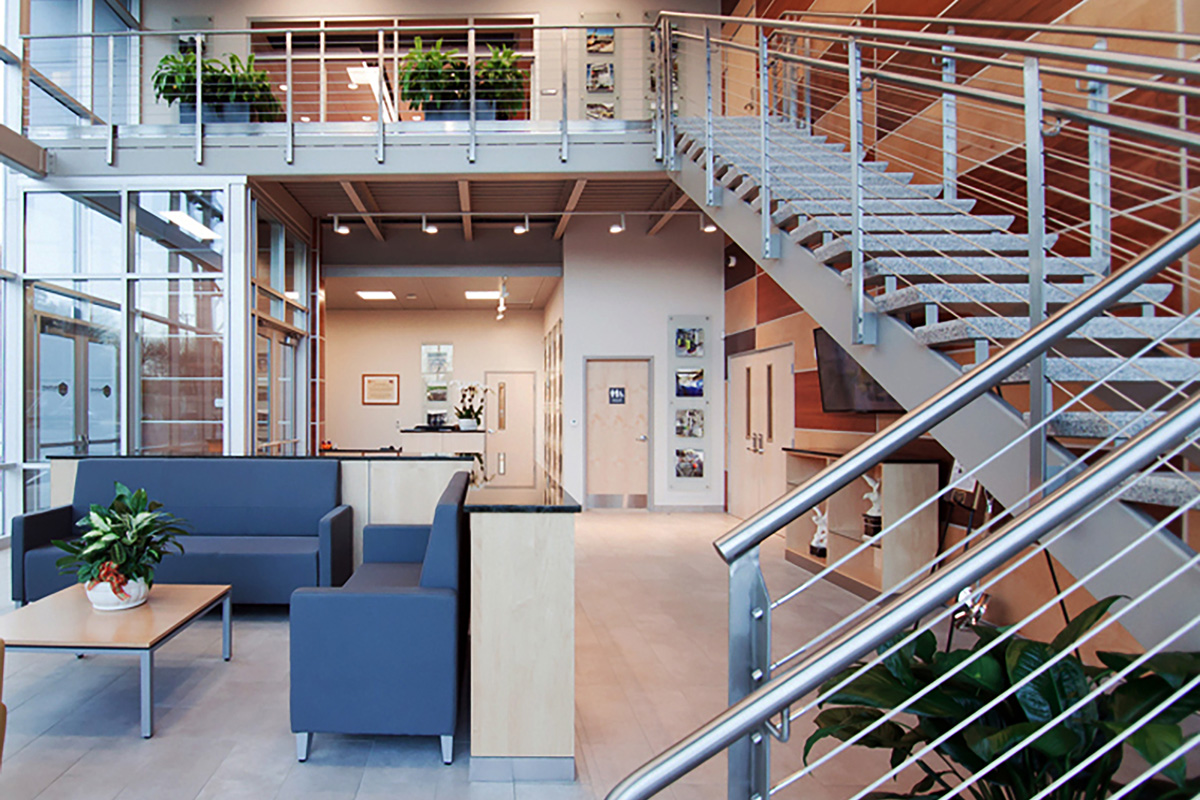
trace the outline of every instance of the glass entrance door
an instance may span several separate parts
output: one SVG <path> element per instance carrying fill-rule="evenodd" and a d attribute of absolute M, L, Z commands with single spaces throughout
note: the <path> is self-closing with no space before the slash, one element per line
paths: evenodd
<path fill-rule="evenodd" d="M 262 324 L 256 337 L 255 402 L 255 448 L 259 455 L 296 455 L 299 449 L 296 420 L 297 397 L 296 376 L 297 347 L 294 336 Z"/>

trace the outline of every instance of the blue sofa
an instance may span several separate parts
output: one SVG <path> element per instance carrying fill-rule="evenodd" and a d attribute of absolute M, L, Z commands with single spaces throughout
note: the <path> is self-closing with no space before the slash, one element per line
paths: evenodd
<path fill-rule="evenodd" d="M 466 546 L 467 529 L 463 505 L 470 473 L 456 472 L 439 499 L 431 526 L 367 525 L 363 533 L 363 563 L 342 588 L 301 588 L 292 594 L 290 626 L 290 702 L 292 731 L 297 734 L 297 758 L 306 761 L 313 733 L 409 735 L 438 735 L 441 739 L 443 761 L 448 764 L 452 758 L 466 618 L 466 558 L 459 555 Z"/>
<path fill-rule="evenodd" d="M 340 472 L 337 460 L 311 459 L 215 457 L 140 458 L 87 458 L 78 463 L 72 504 L 14 517 L 12 528 L 13 600 L 21 604 L 33 601 L 73 584 L 75 576 L 59 574 L 54 562 L 64 554 L 51 541 L 79 536 L 75 522 L 84 516 L 92 503 L 108 506 L 114 495 L 114 480 L 133 488 L 145 488 L 151 499 L 164 503 L 164 510 L 186 520 L 191 535 L 180 538 L 186 553 L 168 555 L 156 570 L 155 580 L 166 583 L 231 583 L 235 603 L 287 604 L 293 591 L 300 586 L 338 586 L 352 571 L 352 508 L 340 504 Z"/>

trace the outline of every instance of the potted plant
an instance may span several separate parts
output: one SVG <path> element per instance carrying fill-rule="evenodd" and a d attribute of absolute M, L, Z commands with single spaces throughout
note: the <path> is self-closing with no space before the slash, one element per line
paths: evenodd
<path fill-rule="evenodd" d="M 445 119 L 466 118 L 468 99 L 464 99 L 464 91 L 468 87 L 469 75 L 465 61 L 459 57 L 456 50 L 442 50 L 443 40 L 439 39 L 431 48 L 424 48 L 421 37 L 416 36 L 413 47 L 403 58 L 399 81 L 401 99 L 409 103 L 414 110 L 422 111 L 428 119 Z"/>
<path fill-rule="evenodd" d="M 1049 643 L 1013 637 L 1000 643 L 916 701 L 909 699 L 999 637 L 1001 629 L 972 626 L 979 639 L 970 649 L 938 650 L 933 632 L 925 632 L 827 698 L 815 721 L 817 728 L 804 745 L 805 760 L 816 742 L 828 736 L 847 742 L 896 707 L 904 714 L 881 724 L 856 742 L 859 746 L 892 750 L 891 763 L 898 766 L 917 749 L 942 737 L 1042 665 L 1066 651 L 1071 651 L 1034 679 L 934 747 L 943 764 L 914 762 L 925 776 L 907 793 L 876 793 L 874 797 L 939 798 L 971 774 L 992 767 L 964 794 L 977 800 L 1029 800 L 1084 760 L 1095 754 L 1200 673 L 1200 653 L 1168 652 L 1158 653 L 1122 679 L 1112 680 L 1114 673 L 1132 663 L 1137 656 L 1105 652 L 1097 653 L 1102 666 L 1085 665 L 1074 649 L 1079 638 L 1102 618 L 1118 597 L 1108 597 L 1080 613 Z M 1127 745 L 1153 765 L 1184 742 L 1183 722 L 1193 725 L 1200 706 L 1200 688 L 1183 695 L 1127 739 Z M 1051 800 L 1089 800 L 1107 797 L 1121 790 L 1115 778 L 1122 761 L 1122 748 L 1116 746 L 1047 796 Z M 1128 796 L 1138 798 L 1192 798 L 1200 791 L 1200 778 L 1188 778 L 1183 758 L 1166 765 L 1159 776 Z M 1056 725 L 1038 734 L 1045 723 L 1065 712 L 1097 687 L 1105 688 Z M 822 693 L 832 690 L 861 665 L 856 665 L 823 685 Z M 1022 750 L 1001 762 L 1001 755 L 1032 738 Z M 884 653 L 899 637 L 879 648 Z"/>
<path fill-rule="evenodd" d="M 235 54 L 227 54 L 228 63 L 220 59 L 206 58 L 201 59 L 205 120 L 211 122 L 227 122 L 274 121 L 278 116 L 282 107 L 271 91 L 269 73 L 255 67 L 253 54 L 244 61 Z M 197 58 L 195 53 L 167 54 L 159 62 L 151 78 L 156 99 L 164 101 L 170 106 L 178 102 L 180 107 L 180 123 L 193 124 L 196 118 L 196 80 Z"/>
<path fill-rule="evenodd" d="M 149 500 L 144 488 L 133 492 L 117 481 L 115 498 L 107 508 L 92 503 L 89 513 L 76 524 L 84 531 L 78 539 L 52 542 L 68 554 L 55 562 L 62 574 L 75 573 L 80 583 L 84 584 L 89 599 L 97 610 L 118 610 L 136 607 L 144 603 L 154 578 L 155 567 L 171 549 L 184 552 L 176 537 L 187 533 L 181 526 L 185 522 L 162 510 L 162 504 Z"/>
<path fill-rule="evenodd" d="M 277 119 L 283 108 L 271 89 L 269 72 L 255 68 L 255 56 L 251 53 L 244 62 L 237 54 L 228 54 L 224 77 L 219 83 L 222 90 L 220 97 L 223 105 L 222 122 L 269 122 Z"/>
<path fill-rule="evenodd" d="M 477 105 L 483 107 L 488 106 L 491 114 L 488 118 L 514 119 L 519 115 L 526 101 L 525 76 L 517 63 L 518 57 L 510 46 L 495 47 L 488 44 L 490 54 L 488 58 L 478 63 L 476 69 L 476 91 Z"/>
<path fill-rule="evenodd" d="M 477 430 L 482 423 L 485 399 L 486 387 L 477 384 L 464 384 L 460 390 L 459 405 L 454 408 L 460 430 Z"/>

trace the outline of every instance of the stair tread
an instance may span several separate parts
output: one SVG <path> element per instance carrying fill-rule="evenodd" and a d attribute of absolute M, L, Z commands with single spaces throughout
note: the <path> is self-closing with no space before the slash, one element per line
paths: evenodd
<path fill-rule="evenodd" d="M 892 292 L 884 293 L 873 298 L 878 312 L 891 313 L 913 309 L 929 303 L 952 306 L 957 304 L 1018 305 L 1027 305 L 1029 296 L 1029 284 L 958 283 L 952 284 L 933 283 L 904 287 Z M 1070 302 L 1089 288 L 1082 284 L 1045 284 L 1044 295 L 1047 303 L 1052 305 Z M 1173 287 L 1163 284 L 1147 284 L 1125 297 L 1124 303 L 1161 303 L 1170 293 Z"/>
<path fill-rule="evenodd" d="M 1200 322 L 1192 321 L 1182 323 L 1176 317 L 1113 317 L 1105 316 L 1088 321 L 1069 338 L 1076 339 L 1111 340 L 1132 340 L 1147 341 L 1165 336 L 1167 341 L 1200 341 Z M 969 317 L 949 320 L 919 327 L 915 330 L 916 340 L 927 345 L 947 344 L 985 338 L 1000 340 L 1015 339 L 1029 330 L 1029 317 Z"/>
<path fill-rule="evenodd" d="M 1092 383 L 1102 378 L 1109 383 L 1137 383 L 1165 381 L 1171 383 L 1191 382 L 1200 379 L 1200 365 L 1194 359 L 1183 357 L 1146 357 L 1133 359 L 1102 357 L 1057 358 L 1051 357 L 1046 360 L 1046 377 L 1054 381 Z M 1027 383 L 1029 379 L 1028 365 L 1017 370 L 1005 379 L 1005 383 Z M 964 367 L 965 373 L 974 367 Z"/>
<path fill-rule="evenodd" d="M 1001 258 L 990 256 L 963 256 L 952 258 L 933 256 L 922 256 L 916 259 L 905 256 L 877 256 L 864 264 L 864 277 L 879 277 L 891 274 L 904 277 L 921 276 L 962 277 L 978 274 L 993 277 L 1006 275 L 1028 277 L 1030 260 L 1026 254 Z M 1049 277 L 1086 277 L 1097 273 L 1101 262 L 1088 259 L 1072 259 L 1050 257 L 1043 259 L 1044 274 Z"/>
<path fill-rule="evenodd" d="M 1017 255 L 1028 252 L 1028 240 L 1025 235 L 1002 232 L 974 232 L 967 231 L 958 233 L 865 233 L 862 238 L 862 247 L 867 254 L 934 253 L 950 254 L 959 253 L 982 255 L 990 253 L 1000 255 L 1010 254 Z M 851 240 L 847 237 L 841 237 L 814 250 L 814 255 L 818 260 L 828 262 L 851 253 Z M 1057 240 L 1052 234 L 1046 237 L 1046 247 L 1052 247 Z"/>
<path fill-rule="evenodd" d="M 978 216 L 950 211 L 946 213 L 920 214 L 872 214 L 863 216 L 863 230 L 884 235 L 892 233 L 900 235 L 908 232 L 936 233 L 946 231 L 986 233 L 1004 233 L 1015 219 L 1010 215 L 982 215 Z M 801 227 L 807 226 L 815 233 L 826 232 L 838 234 L 850 233 L 853 220 L 847 216 L 819 214 L 810 217 Z M 804 233 L 798 229 L 792 233 L 794 238 Z"/>
<path fill-rule="evenodd" d="M 1126 488 L 1119 497 L 1128 502 L 1137 502 L 1178 508 L 1192 502 L 1200 492 L 1200 473 L 1190 472 L 1183 475 L 1177 473 L 1164 471 L 1136 476 L 1125 482 Z"/>
<path fill-rule="evenodd" d="M 864 201 L 864 212 L 873 215 L 901 215 L 932 214 L 941 215 L 968 214 L 976 203 L 972 200 L 947 200 L 924 198 L 913 199 L 889 198 Z M 854 212 L 850 200 L 837 199 L 808 203 L 797 200 L 781 201 L 773 215 L 773 220 L 781 222 L 792 216 L 801 216 L 807 218 L 819 216 L 848 216 Z"/>
<path fill-rule="evenodd" d="M 1051 435 L 1066 437 L 1104 439 L 1120 431 L 1120 435 L 1124 438 L 1130 437 L 1145 429 L 1163 416 L 1163 412 L 1121 411 L 1083 412 L 1063 412 L 1055 415 L 1048 425 L 1048 429 Z M 1029 422 L 1030 416 L 1027 412 L 1024 417 Z"/>

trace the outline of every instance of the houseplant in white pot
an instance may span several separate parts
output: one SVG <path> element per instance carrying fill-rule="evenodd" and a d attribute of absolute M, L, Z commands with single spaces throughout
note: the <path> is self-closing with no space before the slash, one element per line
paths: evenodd
<path fill-rule="evenodd" d="M 185 521 L 161 510 L 162 504 L 149 500 L 144 489 L 132 490 L 117 481 L 115 498 L 108 507 L 92 504 L 88 514 L 76 524 L 84 531 L 78 539 L 53 541 L 66 554 L 55 562 L 63 574 L 75 573 L 95 608 L 99 610 L 118 610 L 136 607 L 144 603 L 154 578 L 155 567 L 172 548 L 181 554 L 184 548 L 175 538 L 188 532 L 181 527 Z"/>
<path fill-rule="evenodd" d="M 463 384 L 460 389 L 459 400 L 459 405 L 454 408 L 460 430 L 476 430 L 481 426 L 484 407 L 485 395 L 487 388 L 479 384 Z"/>

